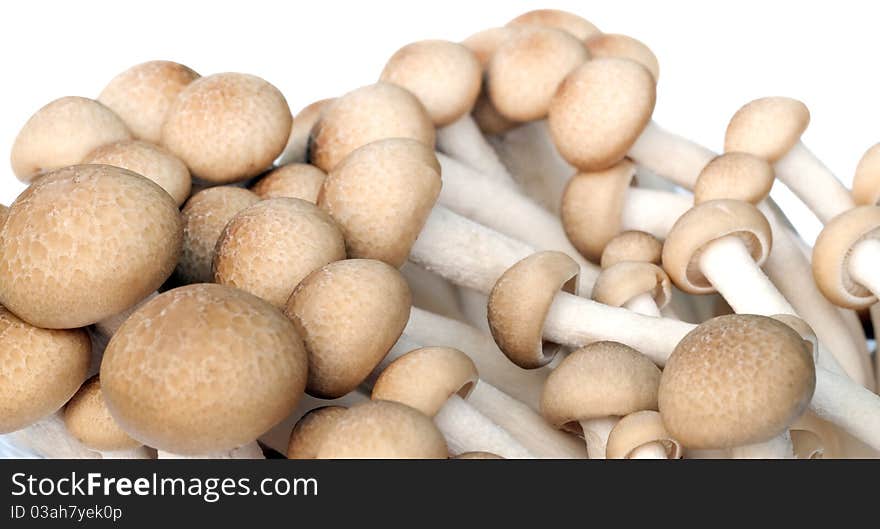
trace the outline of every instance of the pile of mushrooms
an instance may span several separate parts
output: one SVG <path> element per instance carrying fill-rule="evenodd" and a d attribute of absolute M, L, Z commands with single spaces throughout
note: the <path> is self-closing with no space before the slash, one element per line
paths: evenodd
<path fill-rule="evenodd" d="M 373 84 L 339 92 L 292 115 L 287 97 L 265 79 L 241 73 L 201 74 L 168 60 L 139 64 L 111 79 L 95 99 L 63 96 L 40 109 L 24 124 L 12 148 L 12 171 L 28 187 L 0 216 L 0 434 L 20 449 L 48 458 L 399 458 L 516 459 L 848 458 L 880 456 L 880 364 L 871 350 L 880 322 L 880 146 L 868 150 L 849 189 L 799 140 L 811 117 L 803 102 L 775 96 L 746 103 L 727 124 L 722 154 L 661 129 L 652 119 L 661 64 L 645 44 L 629 36 L 605 32 L 573 13 L 538 9 L 460 41 L 429 40 L 407 44 L 392 54 Z M 826 226 L 811 249 L 768 195 L 777 178 L 793 190 Z"/>

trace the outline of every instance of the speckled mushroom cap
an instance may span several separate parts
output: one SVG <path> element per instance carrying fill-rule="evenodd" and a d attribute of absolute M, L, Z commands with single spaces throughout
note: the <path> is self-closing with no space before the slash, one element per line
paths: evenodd
<path fill-rule="evenodd" d="M 482 80 L 482 69 L 481 64 L 470 49 L 461 44 L 442 40 L 425 40 L 409 44 L 398 50 L 389 60 L 380 76 L 381 81 L 398 85 L 408 90 L 422 102 L 436 127 L 441 127 L 452 123 L 471 110 L 479 93 Z"/>
<path fill-rule="evenodd" d="M 533 254 L 513 265 L 497 280 L 489 296 L 487 313 L 489 326 L 494 339 L 504 354 L 515 364 L 523 368 L 530 369 L 541 367 L 552 361 L 561 345 L 543 340 L 544 323 L 554 297 L 560 290 L 569 293 L 577 293 L 579 267 L 573 259 L 564 253 L 555 251 L 545 251 Z"/>
<path fill-rule="evenodd" d="M 260 198 L 255 193 L 242 188 L 231 186 L 219 186 L 202 190 L 192 196 L 186 203 L 181 213 L 184 222 L 182 251 L 175 273 L 176 278 L 184 284 L 207 282 L 213 282 L 213 273 L 212 266 L 216 244 L 226 225 L 238 212 L 258 202 Z"/>
<path fill-rule="evenodd" d="M 312 273 L 297 286 L 287 303 L 285 311 L 303 338 L 309 357 L 309 377 L 307 390 L 311 395 L 323 398 L 335 398 L 347 394 L 358 386 L 382 360 L 401 335 L 408 320 L 411 307 L 411 293 L 403 276 L 394 268 L 380 261 L 361 259 L 350 259 L 329 264 Z"/>
<path fill-rule="evenodd" d="M 599 261 L 606 245 L 621 232 L 623 210 L 627 191 L 635 174 L 635 165 L 627 160 L 623 160 L 606 170 L 595 172 L 579 172 L 571 178 L 565 188 L 561 201 L 560 214 L 564 230 L 569 240 L 583 256 L 592 261 Z"/>
<path fill-rule="evenodd" d="M 775 163 L 791 150 L 800 140 L 810 121 L 810 112 L 801 101 L 784 97 L 768 97 L 755 100 L 745 105 L 736 112 L 729 123 L 725 138 L 725 152 L 746 152 L 764 159 L 771 163 Z"/>
<path fill-rule="evenodd" d="M 285 197 L 302 199 L 315 204 L 318 196 L 327 174 L 313 165 L 302 163 L 291 163 L 277 168 L 273 170 L 263 177 L 250 189 L 262 199 L 277 198 Z"/>
<path fill-rule="evenodd" d="M 305 163 L 308 159 L 308 146 L 313 129 L 320 118 L 322 112 L 335 98 L 328 98 L 313 102 L 303 108 L 294 117 L 290 134 L 287 144 L 283 152 L 278 161 L 278 164 L 283 165 L 293 163 Z"/>
<path fill-rule="evenodd" d="M 340 419 L 348 408 L 337 406 L 327 406 L 313 409 L 300 418 L 294 427 L 291 433 L 287 450 L 287 459 L 316 459 L 320 447 L 332 425 Z"/>
<path fill-rule="evenodd" d="M 54 100 L 33 114 L 19 132 L 12 147 L 11 164 L 16 177 L 23 182 L 29 183 L 38 175 L 67 166 L 80 163 L 89 152 L 102 145 L 131 138 L 131 133 L 120 118 L 111 110 L 95 100 L 71 96 Z"/>
<path fill-rule="evenodd" d="M 454 459 L 474 460 L 499 459 L 505 459 L 504 457 L 497 455 L 493 453 L 480 451 L 475 451 L 471 452 L 465 452 L 458 455 L 453 458 Z"/>
<path fill-rule="evenodd" d="M 517 32 L 517 29 L 513 27 L 494 27 L 476 33 L 463 40 L 461 44 L 471 50 L 483 69 L 487 66 L 492 56 L 498 48 L 503 43 Z"/>
<path fill-rule="evenodd" d="M 335 100 L 325 108 L 313 130 L 309 156 L 310 162 L 328 173 L 354 150 L 369 143 L 388 138 L 411 138 L 433 149 L 435 138 L 435 130 L 429 114 L 417 97 L 407 90 L 390 83 L 379 82 L 356 89 Z"/>
<path fill-rule="evenodd" d="M 80 165 L 60 169 L 42 177 L 21 194 L 13 204 L 0 234 L 0 303 L 31 324 L 46 328 L 72 328 L 88 325 L 123 311 L 144 298 L 159 287 L 173 271 L 181 251 L 182 222 L 174 200 L 156 184 L 141 176 L 123 169 L 105 165 Z"/>
<path fill-rule="evenodd" d="M 608 242 L 602 252 L 600 263 L 602 268 L 608 268 L 619 262 L 626 261 L 632 261 L 648 263 L 659 265 L 661 261 L 662 243 L 652 235 L 643 231 L 629 230 L 618 234 Z"/>
<path fill-rule="evenodd" d="M 632 413 L 620 419 L 609 434 L 606 447 L 606 458 L 611 459 L 629 459 L 637 449 L 652 443 L 659 443 L 665 450 L 668 459 L 678 459 L 682 457 L 682 448 L 680 443 L 669 434 L 664 425 L 660 413 L 652 410 L 645 410 Z"/>
<path fill-rule="evenodd" d="M 77 390 L 87 375 L 90 362 L 91 344 L 87 333 L 83 329 L 67 330 L 48 330 L 32 326 L 19 318 L 4 307 L 0 306 L 0 367 L 0 433 L 7 433 L 21 429 L 50 415 L 60 408 Z"/>
<path fill-rule="evenodd" d="M 492 56 L 502 43 L 516 33 L 516 29 L 512 27 L 495 27 L 474 34 L 462 41 L 463 45 L 471 50 L 484 70 L 487 66 Z M 492 103 L 486 91 L 485 81 L 472 110 L 472 116 L 482 132 L 487 135 L 496 135 L 507 131 L 517 126 L 517 122 L 512 121 L 501 115 Z"/>
<path fill-rule="evenodd" d="M 369 401 L 353 406 L 329 428 L 324 441 L 319 448 L 317 459 L 447 459 L 448 449 L 444 437 L 429 417 L 414 409 L 401 403 L 386 401 Z"/>
<path fill-rule="evenodd" d="M 64 408 L 64 422 L 68 432 L 90 449 L 98 451 L 110 451 L 131 449 L 143 445 L 138 441 L 131 438 L 114 420 L 106 406 L 101 389 L 99 376 L 95 376 L 85 382 L 79 390 Z"/>
<path fill-rule="evenodd" d="M 637 351 L 619 342 L 596 342 L 571 353 L 550 374 L 546 380 L 541 400 L 541 412 L 546 419 L 557 428 L 580 432 L 581 428 L 578 422 L 591 419 L 627 415 L 636 411 L 657 409 L 657 392 L 660 381 L 660 370 L 646 357 Z"/>
<path fill-rule="evenodd" d="M 858 243 L 868 239 L 880 239 L 880 208 L 873 206 L 859 206 L 843 213 L 832 219 L 819 234 L 813 249 L 812 259 L 813 275 L 817 285 L 826 298 L 839 306 L 854 309 L 864 309 L 875 303 L 878 299 L 867 288 L 855 282 L 850 275 L 848 262 L 851 252 Z"/>
<path fill-rule="evenodd" d="M 375 382 L 371 396 L 372 400 L 383 400 L 399 402 L 410 406 L 431 417 L 435 416 L 450 397 L 457 394 L 465 399 L 472 390 L 478 379 L 477 369 L 472 360 L 464 353 L 456 349 L 447 347 L 425 347 L 408 352 L 395 360 L 385 368 Z"/>
<path fill-rule="evenodd" d="M 190 195 L 191 185 L 191 177 L 188 169 L 182 161 L 162 147 L 141 140 L 126 140 L 101 146 L 91 152 L 82 160 L 82 164 L 103 164 L 124 168 L 150 179 L 164 189 L 175 201 L 178 206 L 182 205 Z"/>
<path fill-rule="evenodd" d="M 254 440 L 291 413 L 302 395 L 306 383 L 308 362 L 303 344 L 293 324 L 278 310 L 256 297 L 235 288 L 220 285 L 198 284 L 174 289 L 159 295 L 137 310 L 116 332 L 105 351 L 100 373 L 104 399 L 113 417 L 129 435 L 147 445 L 166 451 L 185 455 L 217 452 L 239 447 Z"/>
<path fill-rule="evenodd" d="M 647 45 L 632 37 L 620 34 L 600 33 L 586 39 L 585 44 L 592 57 L 598 58 L 613 57 L 629 59 L 642 65 L 649 71 L 656 82 L 659 78 L 659 63 L 657 58 Z"/>
<path fill-rule="evenodd" d="M 703 275 L 697 263 L 703 248 L 711 242 L 729 236 L 738 237 L 746 247 L 758 266 L 762 266 L 770 253 L 772 242 L 771 230 L 768 222 L 762 213 L 753 205 L 746 202 L 734 200 L 713 200 L 695 206 L 679 218 L 670 231 L 664 244 L 662 256 L 663 267 L 675 285 L 683 291 L 694 294 L 703 294 L 715 292 L 714 288 Z"/>
<path fill-rule="evenodd" d="M 259 77 L 238 73 L 222 73 L 200 78 L 182 90 L 168 111 L 161 132 L 161 143 L 185 162 L 194 176 L 212 183 L 228 183 L 242 181 L 257 175 L 270 166 L 285 148 L 291 131 L 292 116 L 285 98 L 277 88 Z"/>
<path fill-rule="evenodd" d="M 394 138 L 373 142 L 357 149 L 328 174 L 318 200 L 319 207 L 330 214 L 340 227 L 344 236 L 349 257 L 377 259 L 398 267 L 403 265 L 439 194 L 441 185 L 440 168 L 432 149 L 412 139 Z"/>
<path fill-rule="evenodd" d="M 282 309 L 294 289 L 311 272 L 325 265 L 345 258 L 345 244 L 342 234 L 331 217 L 310 202 L 293 198 L 274 198 L 255 203 L 234 216 L 225 227 L 216 245 L 213 264 L 215 283 L 237 287 L 261 298 Z"/>
<path fill-rule="evenodd" d="M 738 152 L 729 152 L 716 157 L 703 168 L 694 187 L 694 203 L 698 204 L 712 200 L 721 199 L 732 199 L 757 204 L 769 196 L 776 176 L 772 166 L 765 160 L 749 154 Z"/>
<path fill-rule="evenodd" d="M 861 159 L 856 169 L 852 187 L 852 195 L 854 200 L 857 205 L 877 205 L 880 201 L 880 142 L 867 150 Z"/>
<path fill-rule="evenodd" d="M 162 125 L 169 108 L 183 89 L 195 80 L 199 78 L 199 74 L 184 65 L 169 61 L 157 60 L 135 65 L 113 78 L 99 95 L 98 100 L 116 113 L 128 127 L 136 138 L 155 143 L 160 141 Z"/>
<path fill-rule="evenodd" d="M 546 116 L 552 99 L 559 85 L 570 72 L 589 59 L 589 53 L 581 41 L 563 31 L 545 27 L 536 26 L 521 29 L 502 43 L 491 57 L 486 69 L 486 80 L 487 92 L 495 108 L 507 119 L 524 122 L 542 119 Z"/>
<path fill-rule="evenodd" d="M 811 355 L 800 336 L 787 325 L 771 318 L 752 315 L 731 315 L 714 318 L 702 324 L 685 336 L 672 353 L 664 368 L 659 390 L 659 407 L 666 429 L 686 447 L 698 449 L 734 447 L 766 441 L 783 432 L 805 409 L 811 399 L 815 385 L 815 369 Z"/>
<path fill-rule="evenodd" d="M 814 363 L 818 361 L 819 345 L 817 336 L 813 330 L 804 320 L 797 316 L 790 314 L 777 314 L 770 317 L 787 325 L 797 332 L 802 338 L 811 352 L 813 357 Z"/>
<path fill-rule="evenodd" d="M 619 58 L 597 58 L 585 63 L 569 74 L 559 87 L 551 102 L 548 115 L 548 123 L 551 136 L 559 152 L 569 163 L 585 172 L 607 169 L 622 160 L 651 119 L 656 99 L 656 88 L 653 76 L 646 68 L 636 62 Z"/>
<path fill-rule="evenodd" d="M 594 300 L 604 304 L 616 307 L 621 307 L 629 301 L 642 294 L 649 294 L 659 308 L 664 308 L 671 298 L 671 286 L 669 278 L 662 268 L 652 263 L 632 261 L 622 261 L 602 270 L 599 275 L 593 289 L 592 296 Z"/>
<path fill-rule="evenodd" d="M 569 12 L 553 9 L 540 9 L 530 11 L 518 16 L 509 22 L 507 26 L 527 26 L 534 25 L 550 27 L 565 31 L 572 35 L 579 40 L 585 40 L 594 35 L 600 33 L 600 30 L 593 24 L 579 16 Z"/>

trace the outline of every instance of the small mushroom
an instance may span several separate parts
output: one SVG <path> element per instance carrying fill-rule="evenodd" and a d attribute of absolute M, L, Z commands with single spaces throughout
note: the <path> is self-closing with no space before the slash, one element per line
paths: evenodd
<path fill-rule="evenodd" d="M 323 111 L 335 99 L 327 98 L 311 103 L 299 111 L 294 118 L 286 147 L 276 163 L 280 166 L 296 163 L 306 163 L 308 158 L 309 143 L 314 127 L 320 118 Z"/>
<path fill-rule="evenodd" d="M 669 278 L 662 268 L 652 263 L 632 261 L 622 261 L 604 269 L 600 274 L 593 289 L 593 299 L 601 303 L 616 307 L 623 307 L 646 316 L 661 317 L 660 310 L 668 304 L 671 298 L 671 287 Z"/>
<path fill-rule="evenodd" d="M 321 445 L 330 429 L 346 412 L 347 408 L 339 406 L 325 406 L 314 409 L 303 415 L 294 427 L 291 433 L 286 454 L 288 459 L 316 459 Z"/>
<path fill-rule="evenodd" d="M 600 30 L 593 24 L 579 16 L 569 12 L 553 9 L 537 9 L 522 14 L 511 20 L 507 25 L 512 27 L 537 25 L 554 28 L 565 31 L 579 40 L 584 41 L 595 35 L 600 33 Z"/>
<path fill-rule="evenodd" d="M 836 305 L 853 309 L 864 309 L 877 302 L 877 297 L 880 292 L 880 206 L 859 206 L 840 214 L 828 223 L 818 237 L 813 250 L 813 273 L 816 283 L 824 295 Z"/>
<path fill-rule="evenodd" d="M 277 198 L 298 198 L 316 204 L 318 195 L 326 177 L 325 173 L 316 167 L 305 163 L 289 163 L 272 170 L 250 188 L 262 199 Z"/>
<path fill-rule="evenodd" d="M 609 434 L 607 442 L 606 453 L 608 459 L 681 459 L 683 450 L 680 443 L 667 432 L 659 412 L 651 410 L 645 410 L 632 413 L 622 418 L 614 427 Z"/>
<path fill-rule="evenodd" d="M 629 59 L 642 65 L 651 73 L 656 83 L 659 78 L 659 62 L 657 58 L 647 45 L 635 38 L 621 34 L 599 33 L 586 39 L 585 44 L 587 49 L 592 57 L 599 58 L 615 57 Z"/>
<path fill-rule="evenodd" d="M 662 243 L 654 236 L 646 232 L 635 230 L 628 230 L 617 235 L 606 244 L 601 256 L 600 264 L 603 270 L 623 261 L 631 261 L 648 263 L 659 265 L 661 261 Z"/>
<path fill-rule="evenodd" d="M 461 44 L 472 51 L 483 69 L 483 81 L 481 91 L 472 110 L 472 116 L 474 121 L 483 133 L 490 136 L 504 133 L 515 127 L 517 123 L 511 121 L 501 115 L 493 105 L 487 93 L 485 81 L 485 70 L 493 54 L 504 41 L 514 34 L 516 30 L 511 27 L 496 27 L 480 31 L 463 40 Z"/>
<path fill-rule="evenodd" d="M 880 142 L 867 150 L 859 162 L 855 172 L 852 187 L 852 193 L 853 199 L 856 205 L 876 205 L 880 204 Z"/>
<path fill-rule="evenodd" d="M 768 197 L 775 179 L 775 174 L 771 165 L 764 160 L 750 154 L 735 152 L 729 152 L 715 158 L 702 170 L 694 187 L 694 203 L 698 204 L 717 199 L 731 199 L 744 201 L 756 205 Z"/>

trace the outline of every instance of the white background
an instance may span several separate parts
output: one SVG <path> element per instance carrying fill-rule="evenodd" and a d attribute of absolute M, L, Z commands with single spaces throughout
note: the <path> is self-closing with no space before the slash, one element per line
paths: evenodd
<path fill-rule="evenodd" d="M 428 38 L 459 40 L 479 30 L 504 23 L 521 12 L 540 7 L 564 8 L 588 19 L 605 31 L 630 34 L 648 44 L 660 59 L 661 71 L 655 119 L 664 127 L 720 150 L 728 118 L 745 102 L 765 95 L 786 95 L 804 100 L 812 111 L 812 123 L 803 139 L 848 186 L 861 153 L 880 139 L 880 33 L 877 29 L 878 9 L 872 1 L 805 2 L 740 0 L 723 2 L 630 0 L 537 2 L 533 1 L 352 1 L 318 0 L 308 2 L 247 0 L 206 2 L 153 0 L 148 2 L 36 1 L 0 3 L 0 52 L 3 83 L 0 89 L 0 143 L 7 156 L 17 131 L 32 113 L 51 100 L 65 95 L 96 96 L 113 75 L 139 62 L 159 58 L 179 61 L 204 74 L 226 71 L 249 72 L 263 77 L 282 89 L 294 112 L 315 99 L 333 96 L 376 80 L 388 56 L 405 43 Z M 774 194 L 810 243 L 819 230 L 818 222 L 777 184 Z M 9 204 L 22 189 L 6 163 L 0 163 L 0 203 Z"/>

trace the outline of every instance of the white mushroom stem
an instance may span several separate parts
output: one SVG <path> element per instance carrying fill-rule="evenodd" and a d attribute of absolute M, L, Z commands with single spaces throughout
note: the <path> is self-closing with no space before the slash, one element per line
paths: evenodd
<path fill-rule="evenodd" d="M 4 439 L 18 449 L 38 457 L 54 459 L 101 459 L 101 454 L 88 448 L 70 434 L 65 425 L 61 412 L 57 412 L 21 430 L 4 435 Z"/>
<path fill-rule="evenodd" d="M 819 219 L 825 225 L 837 215 L 855 207 L 850 191 L 831 172 L 800 140 L 788 153 L 775 163 L 774 167 L 777 178 L 789 187 Z"/>
<path fill-rule="evenodd" d="M 460 287 L 457 290 L 459 302 L 464 316 L 463 321 L 464 321 L 485 333 L 490 333 L 487 314 L 488 306 L 488 296 L 480 292 L 468 288 Z"/>
<path fill-rule="evenodd" d="M 399 270 L 407 281 L 412 293 L 413 305 L 429 311 L 453 318 L 461 319 L 465 317 L 460 306 L 458 293 L 459 289 L 444 279 L 411 262 L 406 262 Z"/>
<path fill-rule="evenodd" d="M 616 417 L 605 417 L 579 421 L 587 448 L 588 455 L 590 459 L 605 459 L 607 441 L 611 431 L 618 422 L 620 418 Z"/>
<path fill-rule="evenodd" d="M 647 443 L 632 450 L 629 456 L 629 459 L 657 459 L 664 460 L 668 459 L 668 452 L 662 443 L 658 441 Z"/>
<path fill-rule="evenodd" d="M 451 454 L 456 455 L 467 452 L 482 451 L 494 453 L 508 459 L 534 459 L 535 455 L 528 450 L 508 432 L 493 422 L 466 401 L 457 395 L 452 395 L 445 403 L 434 417 L 434 421 L 438 428 L 444 435 Z"/>
<path fill-rule="evenodd" d="M 648 293 L 644 293 L 636 296 L 624 303 L 623 307 L 634 312 L 647 316 L 656 317 L 662 317 L 659 309 L 653 297 Z"/>
<path fill-rule="evenodd" d="M 793 448 L 789 432 L 787 431 L 767 441 L 732 448 L 730 452 L 733 459 L 790 459 L 794 458 Z"/>
<path fill-rule="evenodd" d="M 693 197 L 689 195 L 636 187 L 632 187 L 627 190 L 621 217 L 622 231 L 631 230 L 644 231 L 661 240 L 665 239 L 675 223 L 683 214 L 693 207 Z"/>
<path fill-rule="evenodd" d="M 459 161 L 479 171 L 498 183 L 509 185 L 514 183 L 509 172 L 499 158 L 495 151 L 483 135 L 470 113 L 466 114 L 451 124 L 437 129 L 436 138 L 438 150 Z"/>
<path fill-rule="evenodd" d="M 861 386 L 854 384 L 844 375 L 836 373 L 817 365 L 816 372 L 816 387 L 810 407 L 818 417 L 833 423 L 876 450 L 880 450 L 880 397 Z"/>
<path fill-rule="evenodd" d="M 266 459 L 257 442 L 254 441 L 237 448 L 226 451 L 209 453 L 194 455 L 182 455 L 160 450 L 157 451 L 158 459 L 251 459 Z"/>
<path fill-rule="evenodd" d="M 696 143 L 662 129 L 659 125 L 652 121 L 647 125 L 629 151 L 627 156 L 639 165 L 643 165 L 657 175 L 665 177 L 680 186 L 688 189 L 692 188 L 702 170 L 716 155 L 708 149 Z"/>
<path fill-rule="evenodd" d="M 853 248 L 848 261 L 848 271 L 852 279 L 868 290 L 876 296 L 880 293 L 880 241 L 873 239 L 866 239 L 856 244 Z"/>

